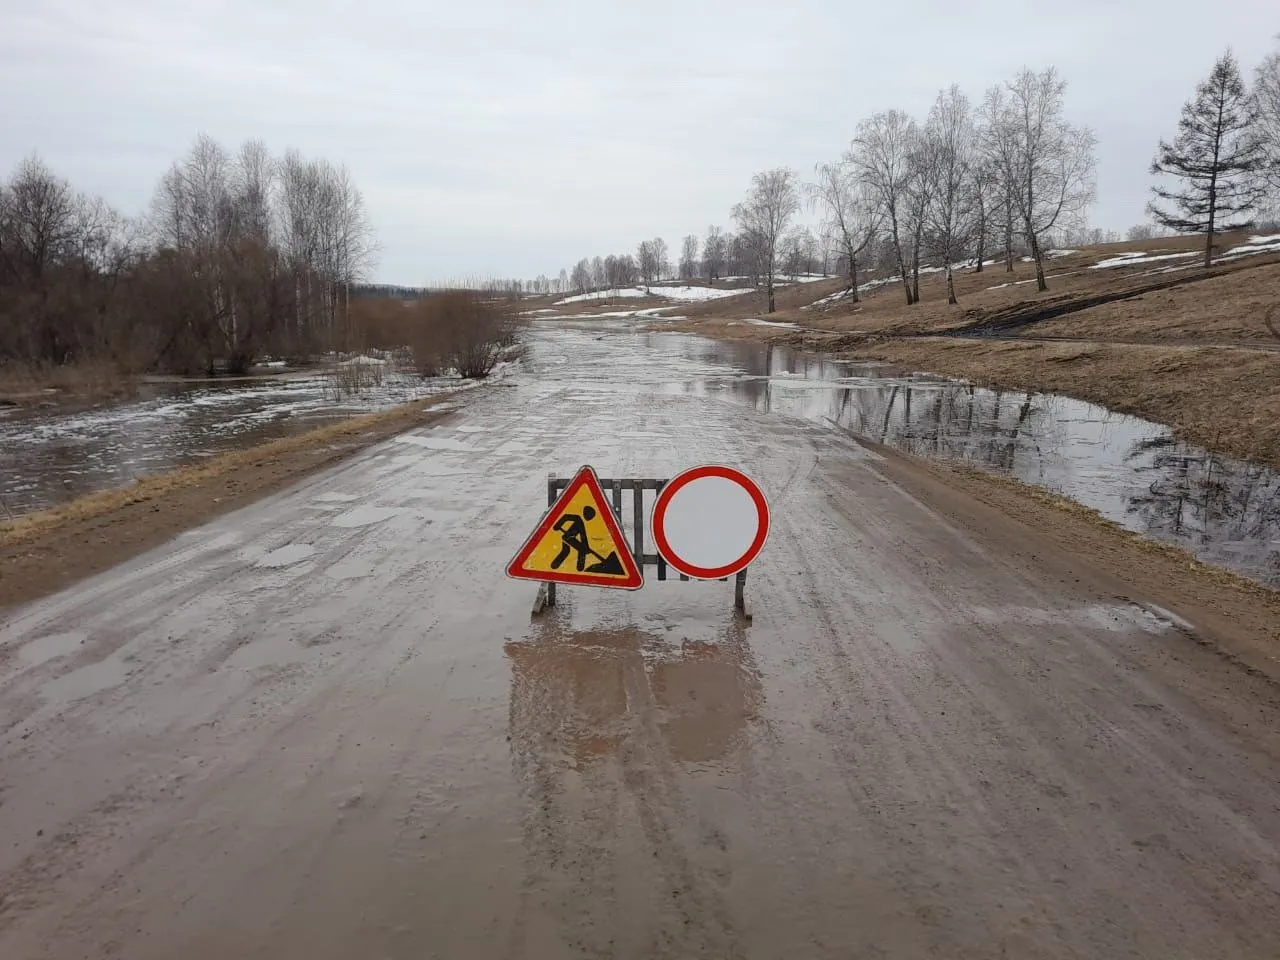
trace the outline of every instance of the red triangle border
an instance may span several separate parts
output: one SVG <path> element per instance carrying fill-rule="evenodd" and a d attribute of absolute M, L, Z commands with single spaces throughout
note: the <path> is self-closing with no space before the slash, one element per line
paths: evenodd
<path fill-rule="evenodd" d="M 631 590 L 640 589 L 643 585 L 643 573 L 636 563 L 628 541 L 610 506 L 593 468 L 588 465 L 581 468 L 547 512 L 537 527 L 508 566 L 506 572 L 509 577 L 536 581 Z M 544 537 L 552 528 L 566 505 L 584 486 L 588 488 L 600 508 L 599 515 L 618 549 L 619 558 L 628 575 L 627 579 L 605 578 L 584 573 L 552 571 L 533 571 L 525 569 L 525 564 Z"/>

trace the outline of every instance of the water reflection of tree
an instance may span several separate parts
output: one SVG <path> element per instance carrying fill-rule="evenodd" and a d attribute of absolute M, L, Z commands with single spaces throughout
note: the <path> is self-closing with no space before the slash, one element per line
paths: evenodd
<path fill-rule="evenodd" d="M 1158 437 L 1134 443 L 1126 458 L 1138 473 L 1151 476 L 1146 493 L 1130 498 L 1126 512 L 1139 518 L 1148 535 L 1185 542 L 1210 559 L 1231 559 L 1235 565 L 1253 569 L 1263 582 L 1280 585 L 1280 551 L 1270 546 L 1280 535 L 1280 476 L 1267 468 L 1225 458 L 1167 437 Z"/>

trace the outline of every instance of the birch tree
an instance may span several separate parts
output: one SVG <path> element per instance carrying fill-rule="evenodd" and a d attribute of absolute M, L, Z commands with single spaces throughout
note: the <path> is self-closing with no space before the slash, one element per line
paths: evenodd
<path fill-rule="evenodd" d="M 1025 69 L 1007 86 L 1008 96 L 994 119 L 1003 158 L 1003 168 L 1013 208 L 1035 263 L 1038 291 L 1047 291 L 1041 237 L 1058 227 L 1078 223 L 1095 200 L 1096 140 L 1090 129 L 1069 124 L 1063 116 L 1066 83 L 1052 66 L 1039 73 Z"/>
<path fill-rule="evenodd" d="M 691 234 L 685 236 L 683 240 L 679 268 L 680 279 L 686 280 L 695 278 L 698 274 L 699 238 L 695 235 Z"/>
<path fill-rule="evenodd" d="M 800 206 L 798 182 L 795 172 L 782 167 L 758 173 L 753 177 L 751 190 L 744 201 L 734 206 L 732 214 L 739 227 L 740 234 L 747 239 L 754 256 L 759 276 L 765 281 L 767 300 L 767 312 L 776 312 L 775 285 L 779 244 Z"/>
<path fill-rule="evenodd" d="M 975 154 L 968 185 L 973 222 L 974 243 L 976 248 L 976 263 L 975 272 L 983 273 L 988 239 L 993 225 L 998 217 L 1000 199 L 997 189 L 999 180 L 990 164 L 977 150 L 979 135 L 975 132 Z"/>
<path fill-rule="evenodd" d="M 913 161 L 918 132 L 915 121 L 902 111 L 890 110 L 875 115 L 859 123 L 850 148 L 845 157 L 876 201 L 884 217 L 908 305 L 915 302 L 908 276 L 906 258 L 904 254 L 904 222 L 909 191 L 914 176 Z"/>
<path fill-rule="evenodd" d="M 815 168 L 816 179 L 806 185 L 805 192 L 811 206 L 820 212 L 825 233 L 833 239 L 848 268 L 850 298 L 855 302 L 859 300 L 857 276 L 859 260 L 870 245 L 876 240 L 883 219 L 879 207 L 860 182 L 852 165 L 847 162 L 819 163 Z"/>
<path fill-rule="evenodd" d="M 724 275 L 727 253 L 726 238 L 723 231 L 719 226 L 712 225 L 707 228 L 706 238 L 703 245 L 703 265 L 709 283 L 713 284 L 716 279 Z"/>
<path fill-rule="evenodd" d="M 1262 173 L 1270 188 L 1270 200 L 1273 208 L 1280 207 L 1280 49 L 1267 55 L 1255 71 L 1253 94 L 1254 107 L 1257 117 L 1257 134 L 1266 158 Z"/>
<path fill-rule="evenodd" d="M 924 139 L 926 147 L 921 158 L 923 176 L 929 185 L 930 200 L 926 213 L 928 227 L 935 238 L 944 269 L 948 303 L 957 304 L 952 267 L 959 253 L 967 247 L 974 231 L 975 220 L 973 199 L 974 131 L 969 102 L 958 86 L 954 85 L 940 93 L 932 108 L 927 122 Z"/>

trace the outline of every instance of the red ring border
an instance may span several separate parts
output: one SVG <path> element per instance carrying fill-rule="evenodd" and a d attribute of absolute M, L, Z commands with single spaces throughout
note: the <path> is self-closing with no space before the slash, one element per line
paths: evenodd
<path fill-rule="evenodd" d="M 658 494 L 651 520 L 651 526 L 658 553 L 677 571 L 695 579 L 720 579 L 740 572 L 756 559 L 768 537 L 770 525 L 770 514 L 767 502 L 758 485 L 741 471 L 731 467 L 718 465 L 705 465 L 689 469 L 679 474 L 666 484 Z M 748 492 L 756 506 L 759 520 L 756 537 L 743 555 L 732 563 L 716 568 L 707 568 L 695 566 L 680 558 L 671 547 L 665 535 L 663 522 L 668 504 L 678 490 L 692 481 L 709 476 L 716 476 L 733 481 Z"/>

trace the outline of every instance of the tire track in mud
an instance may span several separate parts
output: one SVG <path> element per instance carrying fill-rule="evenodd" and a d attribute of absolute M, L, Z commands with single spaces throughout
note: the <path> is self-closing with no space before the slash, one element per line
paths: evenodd
<path fill-rule="evenodd" d="M 987 803 L 971 771 L 962 769 L 930 727 L 931 719 L 921 710 L 920 693 L 938 681 L 921 657 L 930 655 L 921 635 L 908 629 L 915 652 L 909 656 L 891 651 L 870 631 L 855 628 L 856 620 L 880 630 L 887 624 L 851 590 L 838 598 L 822 594 L 819 585 L 831 581 L 830 569 L 820 569 L 813 555 L 830 556 L 838 542 L 837 525 L 824 511 L 812 510 L 803 535 L 791 524 L 783 524 L 782 532 L 802 569 L 804 609 L 821 627 L 808 646 L 827 667 L 814 669 L 809 680 L 819 683 L 827 696 L 817 698 L 829 742 L 855 810 L 884 829 L 864 838 L 879 862 L 908 861 L 883 879 L 902 901 L 912 905 L 934 951 L 954 947 L 956 921 L 967 898 L 972 910 L 995 907 L 981 889 L 962 890 L 959 863 L 952 864 L 953 850 L 915 848 L 911 835 L 922 821 L 929 824 L 922 836 L 949 836 L 962 845 L 972 870 L 974 856 L 994 869 L 1019 875 L 1016 887 L 1043 886 L 1048 878 L 1024 858 L 1012 854 L 995 841 L 1005 827 Z M 820 518 L 816 526 L 823 531 L 823 550 L 813 550 L 815 519 Z M 952 704 L 935 698 L 937 711 L 945 717 Z M 884 590 L 879 583 L 862 581 L 861 590 Z M 915 691 L 910 693 L 895 675 L 901 675 Z M 938 885 L 950 889 L 950 896 L 938 896 Z M 913 829 L 904 835 L 905 817 Z"/>
<path fill-rule="evenodd" d="M 911 767 L 940 769 L 959 799 L 943 806 L 962 816 L 947 831 L 965 839 L 982 866 L 971 862 L 967 869 L 993 868 L 1019 877 L 1021 909 L 1047 929 L 1061 930 L 1053 950 L 1067 949 L 1068 940 L 1088 942 L 1095 955 L 1109 950 L 1106 930 L 1125 930 L 1137 940 L 1195 942 L 1197 931 L 1225 922 L 1244 925 L 1247 917 L 1223 918 L 1220 908 L 1189 889 L 1162 896 L 1180 896 L 1180 934 L 1155 924 L 1119 892 L 1116 869 L 1143 872 L 1168 857 L 1167 870 L 1177 873 L 1175 856 L 1204 857 L 1199 841 L 1219 819 L 1245 828 L 1267 814 L 1256 807 L 1236 815 L 1183 801 L 1195 795 L 1195 785 L 1182 772 L 1199 751 L 1156 756 L 1143 741 L 1165 748 L 1182 739 L 1166 707 L 1160 713 L 1130 708 L 1130 702 L 1167 702 L 1152 683 L 1143 681 L 1152 664 L 1135 673 L 1132 651 L 1148 634 L 1121 626 L 1098 635 L 1100 607 L 1054 609 L 1008 557 L 990 557 L 981 565 L 991 574 L 976 582 L 929 562 L 929 549 L 945 555 L 967 547 L 968 536 L 944 523 L 925 533 L 926 508 L 917 513 L 892 550 L 893 567 L 880 574 L 887 589 L 903 577 L 919 576 L 921 584 L 904 592 L 930 602 L 919 655 L 899 665 L 859 646 L 861 668 L 886 679 L 896 672 L 908 677 L 906 688 L 889 685 L 914 700 L 931 687 L 941 722 L 924 729 L 930 711 L 910 713 L 912 737 L 926 746 L 928 761 Z M 1257 852 L 1266 842 L 1248 828 L 1224 849 L 1219 829 L 1217 856 L 1280 889 L 1275 868 L 1261 870 Z M 1067 933 L 1053 924 L 1064 885 L 1106 925 Z M 1203 828 L 1153 848 L 1140 842 L 1152 822 L 1184 823 L 1203 818 Z M 1017 619 L 1020 610 L 1047 611 L 1052 625 L 1021 637 Z M 832 485 L 830 513 L 856 525 L 859 518 Z M 1143 797 L 1134 794 L 1137 768 L 1168 786 Z M 1105 858 L 1081 856 L 1083 830 L 1112 852 Z M 986 621 L 984 611 L 1009 610 L 1009 621 Z M 1249 758 L 1234 757 L 1236 770 L 1252 767 Z M 1207 738 L 1201 746 L 1213 757 L 1214 747 Z M 957 892 L 951 902 L 962 903 L 967 894 Z M 1129 608 L 1117 604 L 1117 618 Z"/>

